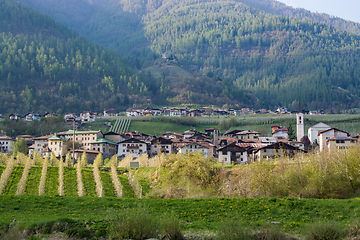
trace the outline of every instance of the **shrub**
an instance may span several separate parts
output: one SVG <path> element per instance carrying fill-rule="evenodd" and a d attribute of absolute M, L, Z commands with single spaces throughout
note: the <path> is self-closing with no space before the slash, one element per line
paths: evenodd
<path fill-rule="evenodd" d="M 248 240 L 253 239 L 253 234 L 252 236 L 251 231 L 244 227 L 241 223 L 231 220 L 225 220 L 219 227 L 217 233 L 217 239 L 220 240 Z"/>
<path fill-rule="evenodd" d="M 109 237 L 112 239 L 140 239 L 154 238 L 158 237 L 159 233 L 159 224 L 158 220 L 148 213 L 147 209 L 140 207 L 133 209 L 127 209 L 120 211 L 116 213 L 110 217 L 112 220 L 109 225 L 108 230 Z"/>
<path fill-rule="evenodd" d="M 343 235 L 343 232 L 341 228 L 334 223 L 329 222 L 325 222 L 323 223 L 318 223 L 309 225 L 306 229 L 305 235 L 307 240 L 333 240 L 342 239 Z"/>
<path fill-rule="evenodd" d="M 162 239 L 177 240 L 183 239 L 184 237 L 180 229 L 180 223 L 173 213 L 169 214 L 166 214 L 162 220 L 163 220 L 161 226 L 162 224 L 162 235 L 163 235 Z"/>
<path fill-rule="evenodd" d="M 0 238 L 3 239 L 20 240 L 25 239 L 24 235 L 23 235 L 22 231 L 18 225 L 19 224 L 17 224 L 10 226 L 9 229 L 3 228 L 0 233 Z"/>
<path fill-rule="evenodd" d="M 183 236 L 180 230 L 180 225 L 178 220 L 172 215 L 166 215 L 161 219 L 158 217 L 149 213 L 147 209 L 141 206 L 131 209 L 127 209 L 116 212 L 109 212 L 109 218 L 111 219 L 108 228 L 108 234 L 111 239 L 131 239 L 138 240 L 146 239 L 150 238 L 183 239 Z"/>

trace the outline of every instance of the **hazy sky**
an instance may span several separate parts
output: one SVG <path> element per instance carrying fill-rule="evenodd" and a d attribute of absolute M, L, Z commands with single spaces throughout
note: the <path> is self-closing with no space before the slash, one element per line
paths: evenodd
<path fill-rule="evenodd" d="M 350 21 L 360 22 L 360 0 L 277 0 L 284 3 L 287 5 L 297 8 L 303 8 L 309 10 L 313 12 L 325 13 L 342 18 L 346 20 L 352 20 Z"/>

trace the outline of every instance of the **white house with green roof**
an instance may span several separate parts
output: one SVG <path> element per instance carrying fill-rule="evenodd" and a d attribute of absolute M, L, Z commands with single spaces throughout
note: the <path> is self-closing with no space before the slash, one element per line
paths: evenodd
<path fill-rule="evenodd" d="M 110 140 L 105 138 L 100 137 L 96 140 L 90 143 L 90 150 L 98 151 L 102 153 L 103 154 L 103 158 L 110 158 L 114 155 L 117 154 L 117 150 L 118 144 Z"/>
<path fill-rule="evenodd" d="M 48 139 L 48 149 L 55 154 L 56 157 L 60 157 L 65 155 L 67 151 L 66 144 L 69 140 L 66 138 L 59 137 L 55 135 L 49 138 Z"/>
<path fill-rule="evenodd" d="M 97 131 L 75 131 L 75 142 L 77 142 L 81 144 L 81 149 L 88 150 L 92 150 L 90 144 L 90 143 L 95 141 L 99 138 L 101 138 L 103 137 L 103 133 L 99 130 Z M 73 137 L 74 133 L 73 130 L 69 130 L 64 135 L 66 136 L 64 137 L 70 140 L 68 141 L 73 141 Z"/>

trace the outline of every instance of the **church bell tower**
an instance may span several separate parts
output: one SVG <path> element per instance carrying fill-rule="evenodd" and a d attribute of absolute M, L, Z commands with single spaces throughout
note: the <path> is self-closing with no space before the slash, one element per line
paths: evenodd
<path fill-rule="evenodd" d="M 302 110 L 300 102 L 299 101 L 299 106 L 298 111 L 296 115 L 297 127 L 297 141 L 301 141 L 300 140 L 304 135 L 304 113 L 303 115 Z"/>

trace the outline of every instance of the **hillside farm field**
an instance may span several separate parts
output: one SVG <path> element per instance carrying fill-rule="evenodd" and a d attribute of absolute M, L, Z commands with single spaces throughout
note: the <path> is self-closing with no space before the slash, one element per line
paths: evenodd
<path fill-rule="evenodd" d="M 21 220 L 24 225 L 39 224 L 43 222 L 55 221 L 61 218 L 69 218 L 90 223 L 94 229 L 103 228 L 110 211 L 120 211 L 126 208 L 134 208 L 139 205 L 146 206 L 153 213 L 160 216 L 167 212 L 172 212 L 181 220 L 183 230 L 187 231 L 202 232 L 206 231 L 215 232 L 220 223 L 229 219 L 241 222 L 255 229 L 270 224 L 276 225 L 286 232 L 291 233 L 297 233 L 308 224 L 322 222 L 335 221 L 344 227 L 348 227 L 356 221 L 360 213 L 360 199 L 356 198 L 344 200 L 322 200 L 287 198 L 283 199 L 273 198 L 255 198 L 251 199 L 229 198 L 187 199 L 153 199 L 80 197 L 56 196 L 36 196 L 30 195 L 18 196 L 0 195 L 0 224 L 8 224 L 15 219 Z"/>

